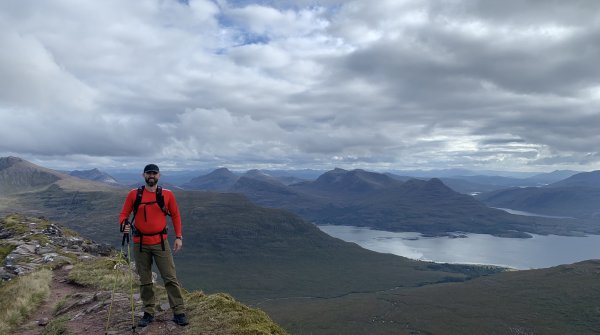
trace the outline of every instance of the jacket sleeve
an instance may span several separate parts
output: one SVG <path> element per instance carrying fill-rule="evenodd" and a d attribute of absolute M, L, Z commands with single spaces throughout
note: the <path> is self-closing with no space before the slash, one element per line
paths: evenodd
<path fill-rule="evenodd" d="M 133 210 L 133 206 L 134 204 L 137 191 L 136 189 L 130 191 L 125 199 L 122 209 L 120 213 L 118 222 L 119 224 L 123 224 L 126 218 L 127 219 L 128 218 L 130 214 Z"/>
<path fill-rule="evenodd" d="M 172 222 L 174 228 L 175 234 L 175 236 L 182 236 L 182 225 L 180 213 L 178 207 L 175 196 L 172 192 L 169 192 L 169 200 L 166 204 L 168 208 L 167 208 L 171 216 Z"/>

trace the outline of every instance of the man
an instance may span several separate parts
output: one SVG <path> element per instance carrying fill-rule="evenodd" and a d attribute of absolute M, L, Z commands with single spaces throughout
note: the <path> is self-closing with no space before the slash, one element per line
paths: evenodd
<path fill-rule="evenodd" d="M 188 324 L 180 285 L 177 279 L 172 253 L 168 243 L 166 226 L 167 222 L 166 216 L 170 214 L 176 238 L 173 247 L 175 253 L 182 249 L 182 228 L 180 215 L 174 194 L 168 190 L 160 188 L 157 184 L 160 178 L 160 174 L 158 166 L 154 164 L 147 164 L 144 169 L 143 175 L 146 185 L 142 188 L 130 190 L 126 198 L 119 219 L 123 233 L 128 235 L 130 228 L 127 219 L 133 210 L 136 216 L 132 219 L 134 250 L 134 257 L 138 273 L 140 277 L 140 293 L 143 304 L 144 315 L 137 325 L 144 328 L 154 320 L 156 302 L 151 269 L 154 260 L 163 280 L 168 296 L 169 303 L 174 315 L 173 321 L 177 324 L 183 326 Z M 136 199 L 139 205 L 135 209 Z"/>

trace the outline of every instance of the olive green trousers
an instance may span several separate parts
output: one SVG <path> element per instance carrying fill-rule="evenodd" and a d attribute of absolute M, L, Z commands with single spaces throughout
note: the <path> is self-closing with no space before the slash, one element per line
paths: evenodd
<path fill-rule="evenodd" d="M 165 241 L 165 249 L 163 252 L 161 244 L 151 245 L 142 244 L 141 252 L 138 243 L 134 244 L 133 248 L 137 271 L 140 278 L 140 294 L 143 304 L 143 311 L 148 313 L 154 315 L 155 311 L 156 301 L 154 286 L 152 280 L 152 263 L 155 262 L 162 278 L 167 293 L 170 306 L 174 314 L 185 313 L 185 308 L 180 285 L 176 277 L 176 272 L 171 250 L 168 241 Z"/>

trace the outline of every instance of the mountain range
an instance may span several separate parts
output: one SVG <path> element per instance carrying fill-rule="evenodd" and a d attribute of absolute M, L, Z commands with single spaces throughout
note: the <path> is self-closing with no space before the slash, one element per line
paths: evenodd
<path fill-rule="evenodd" d="M 473 171 L 464 169 L 425 170 L 396 170 L 381 172 L 393 178 L 404 181 L 411 179 L 418 179 L 427 180 L 431 178 L 438 178 L 455 191 L 468 194 L 487 192 L 511 187 L 542 186 L 562 180 L 580 172 L 567 170 L 558 170 L 547 173 L 528 173 L 493 171 Z M 299 170 L 266 170 L 237 171 L 233 172 L 228 170 L 236 179 L 247 173 L 251 174 L 257 172 L 272 177 L 287 185 L 303 181 L 315 180 L 321 175 L 328 171 L 307 169 Z M 162 175 L 162 182 L 184 188 L 198 188 L 192 180 L 197 179 L 201 180 L 204 176 L 218 170 L 227 169 L 223 167 L 213 170 L 181 170 L 165 171 Z M 129 185 L 138 181 L 141 173 L 137 172 L 118 170 L 111 170 L 108 174 L 115 178 L 120 184 Z"/>
<path fill-rule="evenodd" d="M 580 173 L 560 181 L 541 187 L 512 188 L 485 193 L 477 196 L 479 200 L 490 206 L 504 208 L 508 208 L 523 211 L 547 215 L 571 217 L 596 222 L 600 216 L 600 175 L 600 171 L 593 171 Z"/>
<path fill-rule="evenodd" d="M 286 184 L 279 179 L 253 169 L 240 177 L 223 167 L 210 173 L 193 179 L 181 187 L 185 189 L 241 193 L 257 204 L 266 207 L 286 209 L 301 216 L 306 220 L 319 224 L 327 224 L 361 226 L 390 231 L 414 231 L 429 235 L 443 235 L 454 231 L 481 233 L 510 237 L 529 237 L 528 233 L 549 234 L 571 234 L 575 231 L 590 233 L 600 232 L 599 228 L 583 218 L 576 219 L 566 218 L 544 218 L 509 214 L 505 211 L 489 207 L 471 196 L 459 193 L 447 186 L 438 177 L 425 180 L 371 172 L 359 169 L 350 171 L 338 168 L 324 173 L 315 180 Z"/>
<path fill-rule="evenodd" d="M 552 173 L 534 175 L 524 179 L 498 176 L 469 175 L 465 177 L 420 179 L 387 173 L 383 174 L 358 169 L 349 171 L 338 168 L 321 174 L 314 180 L 303 180 L 280 172 L 275 176 L 260 170 L 250 170 L 242 174 L 236 174 L 225 168 L 219 168 L 207 174 L 192 178 L 179 186 L 162 182 L 164 188 L 241 193 L 260 206 L 288 210 L 313 223 L 362 226 L 391 231 L 412 231 L 438 236 L 453 232 L 475 232 L 510 237 L 530 237 L 529 233 L 563 235 L 589 233 L 598 233 L 600 229 L 593 221 L 598 212 L 595 207 L 600 193 L 592 180 L 597 173 L 576 173 L 572 171 L 556 171 Z M 480 185 L 478 189 L 492 188 L 514 184 L 518 179 L 520 183 L 534 183 L 566 176 L 570 177 L 542 187 L 504 187 L 499 190 L 477 194 L 476 198 L 457 192 L 444 183 L 456 185 Z M 96 169 L 85 171 L 74 171 L 69 174 L 91 180 L 109 180 L 111 187 L 115 185 L 104 173 Z M 497 208 L 505 208 L 530 212 L 558 218 L 513 215 Z M 1 183 L 2 178 L 11 169 L 0 169 L 0 186 L 7 190 L 16 189 L 19 184 Z M 42 175 L 60 179 L 53 170 L 45 169 Z M 3 159 L 5 166 L 9 167 L 8 160 L 20 160 L 10 157 Z M 139 182 L 127 186 L 135 187 Z"/>
<path fill-rule="evenodd" d="M 174 190 L 181 209 L 184 226 L 184 250 L 175 255 L 178 275 L 186 288 L 203 290 L 209 293 L 227 291 L 241 301 L 265 310 L 279 324 L 293 334 L 589 334 L 600 331 L 600 315 L 596 312 L 600 293 L 596 288 L 599 262 L 589 261 L 547 269 L 523 271 L 506 271 L 495 267 L 442 264 L 416 261 L 397 256 L 372 252 L 328 236 L 312 224 L 285 210 L 261 207 L 240 193 Z M 21 212 L 49 217 L 95 240 L 121 246 L 116 220 L 127 189 L 84 180 L 36 166 L 19 158 L 1 159 L 0 212 Z M 392 181 L 386 175 L 359 170 L 349 171 L 338 169 L 325 173 L 315 180 L 288 185 L 282 182 L 241 176 L 235 183 L 257 193 L 290 192 L 285 198 L 290 203 L 294 200 L 308 204 L 322 204 L 327 197 L 336 195 L 330 202 L 333 207 L 349 202 L 353 205 L 379 203 L 379 197 L 392 194 L 392 202 L 415 196 L 423 209 L 430 202 L 443 204 L 440 199 L 462 199 L 468 196 L 449 190 L 439 179 Z M 371 199 L 366 200 L 359 194 L 367 194 Z M 46 172 L 55 177 L 47 179 Z"/>

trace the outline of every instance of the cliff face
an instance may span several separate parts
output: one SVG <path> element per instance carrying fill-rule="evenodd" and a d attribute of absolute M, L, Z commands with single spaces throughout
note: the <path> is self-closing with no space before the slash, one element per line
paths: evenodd
<path fill-rule="evenodd" d="M 137 292 L 138 281 L 133 262 L 129 263 L 126 253 L 115 250 L 109 246 L 81 238 L 77 233 L 41 218 L 35 218 L 14 214 L 0 220 L 0 304 L 7 309 L 0 317 L 0 333 L 37 334 L 87 333 L 92 334 L 130 334 L 141 316 L 142 303 Z M 264 312 L 241 304 L 227 294 L 221 293 L 208 295 L 198 292 L 185 292 L 187 312 L 190 323 L 186 328 L 174 325 L 164 289 L 157 285 L 159 304 L 155 322 L 143 330 L 143 334 L 201 334 L 208 333 L 231 334 L 287 334 L 282 328 L 272 322 Z"/>

